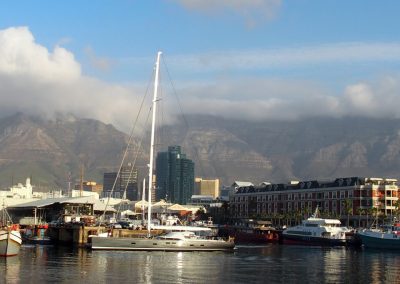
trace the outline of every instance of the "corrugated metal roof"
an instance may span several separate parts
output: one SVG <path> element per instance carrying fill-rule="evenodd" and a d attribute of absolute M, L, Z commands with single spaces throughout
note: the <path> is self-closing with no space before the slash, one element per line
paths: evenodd
<path fill-rule="evenodd" d="M 235 181 L 232 186 L 236 186 L 235 185 L 239 187 L 249 186 L 253 186 L 253 183 L 245 181 Z"/>
<path fill-rule="evenodd" d="M 11 206 L 8 206 L 8 208 L 40 208 L 44 207 L 58 203 L 63 204 L 93 204 L 94 211 L 104 211 L 106 206 L 104 203 L 97 199 L 93 196 L 87 196 L 85 197 L 70 197 L 54 198 L 38 200 L 19 204 Z M 111 212 L 116 212 L 117 210 L 113 208 L 113 207 L 109 205 L 106 211 Z"/>

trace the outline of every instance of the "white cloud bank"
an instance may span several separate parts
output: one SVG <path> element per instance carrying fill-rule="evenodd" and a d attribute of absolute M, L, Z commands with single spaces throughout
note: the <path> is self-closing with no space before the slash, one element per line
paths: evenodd
<path fill-rule="evenodd" d="M 1 102 L 0 109 L 1 116 L 20 112 L 51 117 L 59 113 L 71 113 L 80 117 L 87 117 L 101 120 L 107 123 L 113 123 L 121 127 L 126 127 L 138 107 L 139 99 L 132 90 L 126 87 L 102 82 L 94 78 L 86 77 L 82 74 L 80 65 L 70 51 L 58 46 L 51 51 L 35 42 L 33 35 L 27 27 L 19 27 L 0 30 L 0 98 Z"/>
<path fill-rule="evenodd" d="M 18 111 L 30 114 L 37 114 L 49 116 L 59 113 L 71 113 L 78 116 L 98 119 L 106 123 L 111 123 L 127 131 L 136 115 L 145 87 L 135 88 L 131 86 L 107 83 L 82 74 L 81 67 L 71 52 L 57 45 L 52 51 L 36 42 L 31 32 L 25 27 L 0 30 L 0 115 L 12 114 Z M 340 117 L 350 115 L 358 115 L 374 117 L 389 117 L 400 118 L 400 76 L 390 75 L 374 81 L 355 82 L 351 85 L 343 87 L 343 93 L 339 94 L 318 83 L 310 81 L 279 79 L 258 76 L 257 79 L 241 77 L 216 79 L 207 83 L 193 82 L 176 85 L 183 108 L 187 113 L 219 115 L 229 118 L 262 120 L 267 119 L 295 119 L 313 116 L 323 116 Z M 340 58 L 338 51 L 326 53 L 332 55 L 324 57 L 319 53 L 304 50 L 303 54 L 309 54 L 308 59 L 317 63 L 341 60 L 371 60 L 372 51 L 351 55 L 353 52 L 343 53 Z M 373 60 L 400 60 L 396 45 L 388 45 L 380 44 L 381 52 Z M 245 61 L 234 68 L 256 68 L 248 67 L 247 63 L 252 57 L 230 54 L 233 63 Z M 292 61 L 304 62 L 300 55 L 292 55 Z M 192 60 L 182 62 L 184 66 L 192 65 L 196 56 L 191 56 Z M 214 66 L 219 69 L 224 63 L 213 62 Z M 176 59 L 172 61 L 176 68 L 180 63 Z M 169 109 L 178 109 L 175 105 Z M 284 51 L 289 56 L 290 52 Z"/>
<path fill-rule="evenodd" d="M 188 87 L 182 92 L 187 97 L 184 108 L 190 113 L 214 115 L 218 114 L 227 118 L 259 120 L 293 120 L 311 117 L 334 117 L 359 116 L 379 118 L 400 118 L 400 81 L 400 77 L 384 77 L 374 82 L 362 82 L 346 86 L 342 94 L 337 94 L 322 86 L 311 82 L 290 80 L 259 79 L 221 80 L 216 85 L 199 87 L 199 86 Z"/>
<path fill-rule="evenodd" d="M 200 72 L 220 71 L 229 70 L 276 70 L 322 64 L 344 64 L 342 65 L 357 63 L 400 61 L 400 43 L 377 43 L 355 42 L 347 42 L 326 45 L 306 46 L 302 46 L 289 48 L 237 51 L 228 51 L 189 55 L 169 56 L 167 60 L 177 68 Z"/>

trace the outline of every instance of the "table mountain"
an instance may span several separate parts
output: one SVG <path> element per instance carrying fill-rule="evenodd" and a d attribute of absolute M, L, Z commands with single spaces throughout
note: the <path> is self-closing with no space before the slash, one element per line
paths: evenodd
<path fill-rule="evenodd" d="M 286 182 L 290 180 L 327 179 L 338 177 L 357 176 L 397 177 L 400 170 L 400 119 L 344 118 L 313 118 L 296 121 L 275 121 L 253 122 L 236 119 L 231 120 L 210 116 L 189 116 L 173 125 L 165 126 L 159 133 L 163 134 L 158 146 L 161 151 L 174 144 L 181 145 L 188 158 L 195 161 L 196 176 L 207 178 L 220 178 L 223 184 L 229 185 L 236 180 L 244 180 L 258 183 L 263 181 Z M 22 114 L 18 114 L 0 119 L 0 186 L 4 187 L 16 182 L 24 182 L 26 177 L 32 177 L 32 183 L 66 188 L 68 172 L 72 172 L 73 181 L 79 179 L 81 165 L 84 165 L 84 178 L 102 183 L 102 176 L 104 172 L 116 170 L 121 162 L 121 158 L 127 142 L 128 136 L 114 127 L 92 119 L 81 119 L 67 115 L 52 119 L 33 117 Z M 146 169 L 148 146 L 139 154 L 138 163 L 140 177 L 147 175 Z M 135 137 L 134 147 L 140 139 Z M 149 145 L 146 140 L 142 145 Z M 131 155 L 128 161 L 134 160 Z"/>

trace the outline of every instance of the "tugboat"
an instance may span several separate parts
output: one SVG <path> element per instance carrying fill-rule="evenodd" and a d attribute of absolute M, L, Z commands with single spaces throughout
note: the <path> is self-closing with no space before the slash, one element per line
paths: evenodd
<path fill-rule="evenodd" d="M 282 233 L 283 241 L 284 244 L 296 244 L 317 245 L 338 246 L 342 246 L 346 245 L 347 241 L 346 235 L 352 231 L 346 227 L 341 226 L 340 220 L 336 219 L 329 219 L 319 218 L 319 211 L 317 207 L 314 213 L 310 218 L 303 220 L 301 224 L 296 226 L 285 229 Z"/>

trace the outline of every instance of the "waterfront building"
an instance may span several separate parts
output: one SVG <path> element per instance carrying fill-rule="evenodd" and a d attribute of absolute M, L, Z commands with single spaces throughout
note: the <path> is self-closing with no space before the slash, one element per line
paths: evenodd
<path fill-rule="evenodd" d="M 156 197 L 157 200 L 165 199 L 174 203 L 185 204 L 189 202 L 194 190 L 194 162 L 191 160 L 186 158 L 186 154 L 182 153 L 180 146 L 169 146 L 167 152 L 160 152 L 157 154 L 156 163 L 157 188 Z"/>
<path fill-rule="evenodd" d="M 237 189 L 241 187 L 254 186 L 253 183 L 245 181 L 235 181 L 232 185 L 228 186 L 225 186 L 223 185 L 220 191 L 220 195 L 219 199 L 223 201 L 229 201 L 229 196 L 233 194 L 237 191 Z"/>
<path fill-rule="evenodd" d="M 368 218 L 372 220 L 374 216 L 387 217 L 394 216 L 398 211 L 399 189 L 396 179 L 374 178 L 350 177 L 346 178 L 338 178 L 332 181 L 320 181 L 316 180 L 291 182 L 287 184 L 264 184 L 257 186 L 242 186 L 237 188 L 234 194 L 230 195 L 230 200 L 231 216 L 235 218 L 254 218 L 258 217 L 277 218 L 297 218 L 301 220 L 304 215 L 310 215 L 315 209 L 318 206 L 323 215 L 349 221 L 355 225 L 367 226 Z"/>
<path fill-rule="evenodd" d="M 96 192 L 80 190 L 72 190 L 69 195 L 68 197 L 85 197 L 92 196 L 96 198 L 96 199 L 100 199 L 100 195 Z"/>
<path fill-rule="evenodd" d="M 95 192 L 99 194 L 99 195 L 102 193 L 103 189 L 103 185 L 97 183 L 93 181 L 83 181 L 82 184 L 82 190 L 84 191 Z M 75 190 L 79 190 L 81 189 L 81 185 L 76 183 L 74 188 Z"/>
<path fill-rule="evenodd" d="M 14 198 L 21 199 L 29 199 L 33 198 L 33 188 L 30 182 L 30 178 L 27 178 L 25 184 L 19 183 L 13 186 L 6 190 L 1 190 L 0 193 L 0 197 Z"/>
<path fill-rule="evenodd" d="M 80 222 L 82 217 L 97 216 L 101 216 L 105 211 L 110 215 L 115 214 L 116 210 L 109 205 L 107 206 L 93 196 L 86 196 L 84 197 L 66 197 L 46 199 L 36 200 L 12 205 L 7 208 L 14 222 L 23 225 L 31 225 L 41 223 L 48 223 L 58 221 L 67 223 L 72 222 Z"/>
<path fill-rule="evenodd" d="M 106 197 L 120 198 L 132 200 L 138 200 L 138 185 L 137 181 L 138 173 L 137 168 L 134 168 L 131 163 L 127 164 L 129 165 L 121 167 L 119 177 L 117 172 L 112 172 L 104 173 L 103 186 L 103 196 Z M 115 182 L 115 186 L 113 190 L 113 188 Z"/>
<path fill-rule="evenodd" d="M 215 198 L 213 196 L 209 195 L 193 195 L 191 198 L 191 204 L 194 205 L 201 205 L 206 206 L 210 205 L 210 204 L 215 202 Z"/>
<path fill-rule="evenodd" d="M 219 184 L 219 179 L 208 179 L 196 178 L 195 181 L 194 195 L 201 195 L 212 196 L 215 200 L 215 198 L 219 197 L 220 193 L 219 192 L 219 188 L 220 182 Z"/>

